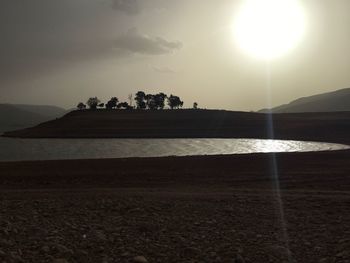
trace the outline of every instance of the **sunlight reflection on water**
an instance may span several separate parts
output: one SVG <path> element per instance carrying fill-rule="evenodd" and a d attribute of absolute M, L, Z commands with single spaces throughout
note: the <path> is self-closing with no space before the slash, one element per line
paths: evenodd
<path fill-rule="evenodd" d="M 22 139 L 0 138 L 0 161 L 37 160 L 70 159 L 103 158 L 144 157 L 173 156 L 200 155 L 231 154 L 242 154 L 264 152 L 300 152 L 349 149 L 349 146 L 339 144 L 312 142 L 280 140 L 240 139 Z"/>

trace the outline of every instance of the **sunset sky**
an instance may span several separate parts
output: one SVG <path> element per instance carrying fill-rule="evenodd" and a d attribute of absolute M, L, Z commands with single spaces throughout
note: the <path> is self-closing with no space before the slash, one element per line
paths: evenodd
<path fill-rule="evenodd" d="M 234 0 L 58 0 L 5 0 L 0 2 L 0 103 L 48 104 L 71 108 L 81 101 L 85 102 L 89 96 L 98 96 L 102 101 L 116 95 L 120 100 L 127 100 L 127 95 L 139 91 L 173 93 L 183 98 L 186 107 L 190 107 L 196 100 L 200 107 L 239 110 L 257 110 L 268 106 L 268 98 L 271 94 L 272 107 L 300 97 L 350 87 L 350 0 L 308 0 L 300 1 L 305 17 L 305 33 L 296 46 L 284 54 L 271 60 L 271 91 L 267 87 L 267 62 L 244 51 L 238 44 L 233 32 L 234 22 L 244 1 Z"/>

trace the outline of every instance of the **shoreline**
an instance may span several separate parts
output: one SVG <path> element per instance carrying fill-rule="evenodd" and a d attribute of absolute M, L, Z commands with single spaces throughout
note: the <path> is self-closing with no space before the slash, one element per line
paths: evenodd
<path fill-rule="evenodd" d="M 141 184 L 150 176 L 156 183 L 159 178 L 168 186 L 172 180 L 182 184 L 187 180 L 192 180 L 193 185 L 196 180 L 206 178 L 212 181 L 223 179 L 230 179 L 226 173 L 230 174 L 234 173 L 238 179 L 246 174 L 250 174 L 259 182 L 270 173 L 270 159 L 275 158 L 281 173 L 286 174 L 301 173 L 297 176 L 302 180 L 302 174 L 309 172 L 313 174 L 338 171 L 337 172 L 345 175 L 349 169 L 346 164 L 350 157 L 350 149 L 343 150 L 312 152 L 266 153 L 258 153 L 218 155 L 177 156 L 155 157 L 140 157 L 118 158 L 92 159 L 50 160 L 26 161 L 14 161 L 0 162 L 0 190 L 6 185 L 11 188 L 11 182 L 21 181 L 28 189 L 31 182 L 47 187 L 43 181 L 47 180 L 52 185 L 65 178 L 65 185 L 69 185 L 71 180 L 77 180 L 72 184 L 84 189 L 87 177 L 95 187 L 102 186 L 117 186 L 121 178 L 127 186 Z M 177 173 L 182 176 L 171 179 L 172 175 Z M 220 172 L 214 178 L 211 173 L 215 171 Z M 143 186 L 148 188 L 147 183 Z M 329 167 L 333 168 L 328 171 Z M 211 185 L 203 185 L 207 187 Z"/>
<path fill-rule="evenodd" d="M 271 114 L 227 111 L 221 110 L 182 110 L 148 111 L 137 110 L 129 111 L 124 110 L 114 111 L 99 110 L 95 111 L 73 111 L 58 119 L 43 123 L 31 128 L 3 133 L 2 137 L 27 138 L 152 138 L 240 138 L 272 139 L 268 131 L 271 119 L 273 119 L 274 133 L 273 139 L 295 140 L 329 142 L 350 144 L 350 112 L 291 113 Z"/>
<path fill-rule="evenodd" d="M 299 145 L 294 145 L 291 147 L 289 144 L 289 149 L 278 151 L 266 151 L 262 149 L 249 149 L 253 152 L 249 152 L 247 149 L 237 152 L 230 152 L 226 150 L 221 150 L 218 146 L 214 149 L 208 150 L 208 154 L 201 151 L 195 150 L 190 151 L 193 153 L 174 151 L 175 152 L 167 151 L 162 153 L 161 151 L 152 155 L 145 155 L 140 151 L 138 155 L 136 150 L 132 156 L 129 152 L 123 153 L 115 153 L 106 155 L 100 154 L 97 156 L 89 155 L 91 156 L 81 156 L 72 154 L 68 157 L 64 157 L 59 155 L 56 156 L 44 157 L 37 152 L 31 152 L 31 156 L 38 156 L 34 158 L 29 158 L 27 153 L 19 157 L 12 158 L 10 157 L 4 158 L 0 156 L 0 163 L 13 162 L 25 162 L 48 161 L 88 160 L 111 159 L 147 158 L 181 157 L 220 156 L 249 155 L 250 154 L 272 154 L 295 153 L 317 153 L 322 152 L 345 151 L 350 150 L 350 145 L 342 143 L 323 142 L 311 141 L 283 140 L 271 140 L 274 141 L 284 141 L 288 143 L 295 143 L 299 142 L 304 143 L 311 143 L 313 146 L 308 145 L 309 149 L 298 149 Z M 145 138 L 139 139 L 123 139 L 118 138 L 110 140 L 139 140 L 145 141 L 152 140 L 162 140 L 162 143 L 168 140 L 177 140 L 176 138 L 156 139 L 149 139 Z M 208 138 L 202 139 L 207 140 L 231 140 L 219 138 L 214 139 Z M 52 140 L 76 140 L 74 139 L 59 138 L 61 139 L 49 139 Z M 232 138 L 232 140 L 251 140 L 244 138 Z M 323 144 L 321 145 L 317 145 L 318 149 L 311 149 L 315 146 L 314 144 Z M 4 140 L 18 140 L 15 138 L 7 138 Z M 41 139 L 27 139 L 29 138 L 20 140 L 43 140 Z M 179 146 L 184 146 L 184 141 L 180 142 Z M 270 140 L 268 139 L 258 139 L 258 141 L 263 140 Z M 79 140 L 91 140 L 90 139 L 83 139 L 76 139 Z M 200 141 L 200 138 L 195 139 Z M 105 138 L 103 140 L 109 140 Z M 199 148 L 199 145 L 195 146 Z"/>

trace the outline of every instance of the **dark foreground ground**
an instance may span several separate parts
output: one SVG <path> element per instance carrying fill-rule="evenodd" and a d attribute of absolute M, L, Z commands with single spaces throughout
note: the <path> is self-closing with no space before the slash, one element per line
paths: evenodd
<path fill-rule="evenodd" d="M 7 163 L 0 163 L 0 262 L 147 262 L 229 262 L 350 262 L 350 150 L 337 152 L 266 154 L 223 156 L 148 158 Z"/>

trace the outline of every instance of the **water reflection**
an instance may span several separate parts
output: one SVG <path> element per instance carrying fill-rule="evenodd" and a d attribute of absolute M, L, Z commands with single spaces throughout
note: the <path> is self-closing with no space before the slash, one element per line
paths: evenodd
<path fill-rule="evenodd" d="M 348 149 L 349 147 L 345 145 L 326 143 L 294 141 L 280 140 L 242 139 L 22 139 L 0 138 L 0 161 L 33 160 L 68 159 L 97 158 L 147 157 L 166 156 L 204 155 L 225 154 L 242 154 L 264 152 L 298 152 Z"/>

